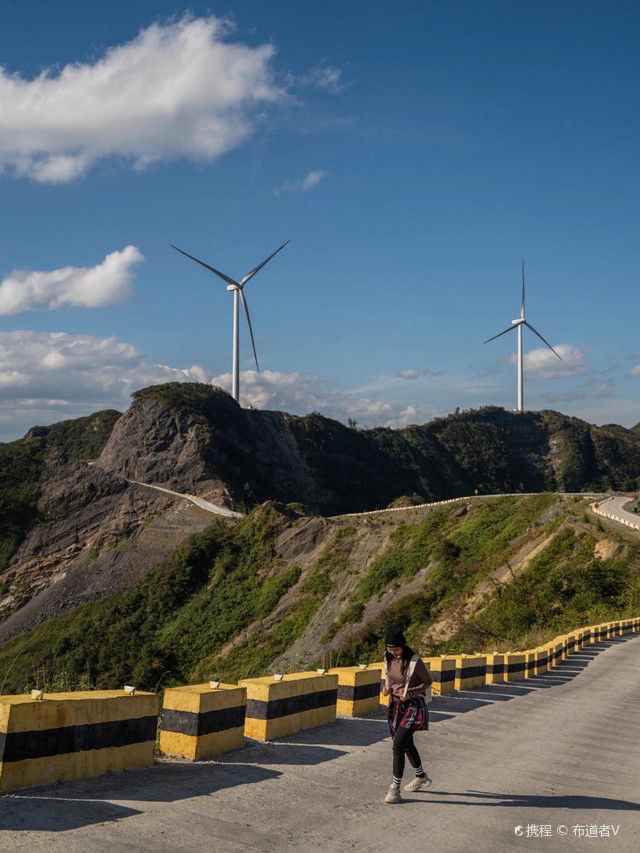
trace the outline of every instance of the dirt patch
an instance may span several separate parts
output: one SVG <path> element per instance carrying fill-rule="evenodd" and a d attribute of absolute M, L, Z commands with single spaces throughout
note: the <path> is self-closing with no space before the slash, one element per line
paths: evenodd
<path fill-rule="evenodd" d="M 595 544 L 594 555 L 597 559 L 605 560 L 617 557 L 621 554 L 625 547 L 622 543 L 607 539 L 602 539 Z"/>

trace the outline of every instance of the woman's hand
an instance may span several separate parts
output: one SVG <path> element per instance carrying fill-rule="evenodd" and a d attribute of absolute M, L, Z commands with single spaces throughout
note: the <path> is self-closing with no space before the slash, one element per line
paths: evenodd
<path fill-rule="evenodd" d="M 387 696 L 388 696 L 390 692 L 389 688 L 385 685 L 382 689 L 382 695 L 386 697 Z"/>

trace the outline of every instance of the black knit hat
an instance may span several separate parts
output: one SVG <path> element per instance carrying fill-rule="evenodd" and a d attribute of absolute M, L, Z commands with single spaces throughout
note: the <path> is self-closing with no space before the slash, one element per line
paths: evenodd
<path fill-rule="evenodd" d="M 406 644 L 406 639 L 401 628 L 397 626 L 388 626 L 385 631 L 385 645 L 392 647 L 404 647 Z"/>

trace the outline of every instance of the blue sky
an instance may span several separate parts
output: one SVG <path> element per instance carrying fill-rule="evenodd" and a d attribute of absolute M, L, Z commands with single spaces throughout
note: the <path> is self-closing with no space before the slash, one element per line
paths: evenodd
<path fill-rule="evenodd" d="M 172 242 L 234 277 L 240 277 L 286 240 L 291 243 L 246 287 L 262 372 L 255 373 L 246 325 L 241 327 L 241 396 L 244 403 L 302 414 L 313 410 L 364 425 L 420 423 L 455 410 L 491 404 L 516 407 L 515 333 L 483 345 L 519 315 L 521 258 L 527 272 L 527 318 L 563 357 L 562 363 L 525 331 L 525 408 L 552 408 L 597 423 L 615 422 L 629 427 L 640 421 L 639 165 L 640 11 L 636 2 L 402 2 L 256 2 L 193 3 L 0 1 L 0 440 L 16 439 L 32 425 L 128 405 L 131 391 L 154 382 L 188 379 L 230 386 L 232 298 L 221 281 L 169 248 Z"/>

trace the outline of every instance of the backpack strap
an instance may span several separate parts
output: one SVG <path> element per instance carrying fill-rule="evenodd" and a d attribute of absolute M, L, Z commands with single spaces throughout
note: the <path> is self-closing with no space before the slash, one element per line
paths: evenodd
<path fill-rule="evenodd" d="M 416 666 L 417 662 L 420 660 L 420 656 L 415 652 L 410 661 L 407 672 L 407 676 L 405 680 L 403 695 L 403 699 L 406 699 L 407 693 L 409 686 L 410 681 L 414 673 Z"/>

